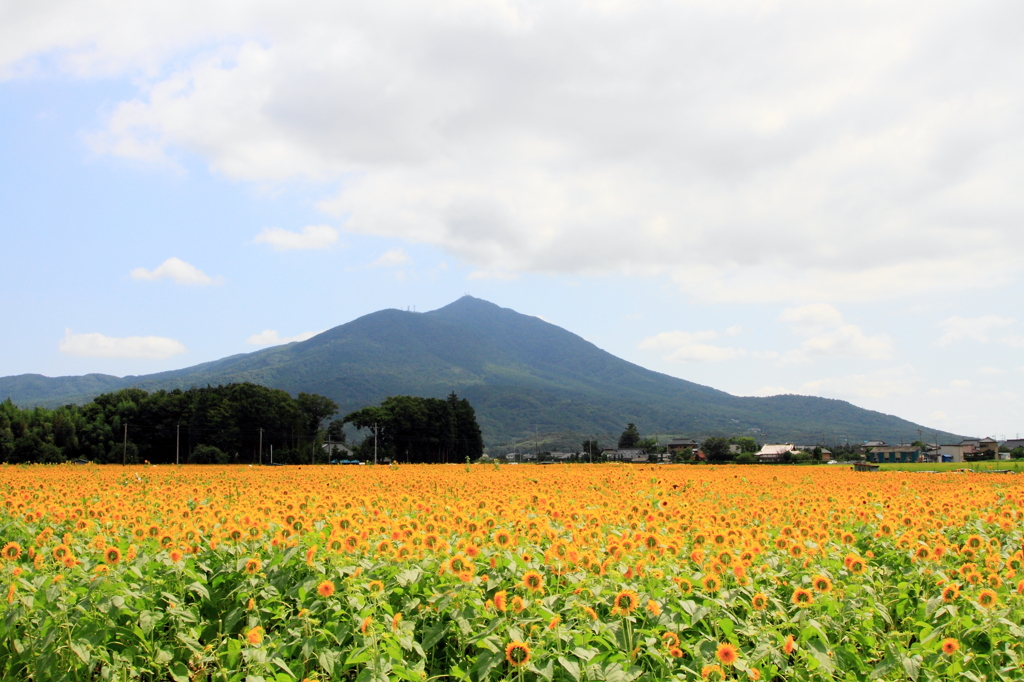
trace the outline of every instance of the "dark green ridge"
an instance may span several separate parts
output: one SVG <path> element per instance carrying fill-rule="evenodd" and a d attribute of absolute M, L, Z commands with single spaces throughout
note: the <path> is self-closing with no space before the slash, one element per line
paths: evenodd
<path fill-rule="evenodd" d="M 0 399 L 10 396 L 19 407 L 83 403 L 97 395 L 130 386 L 150 390 L 183 388 L 248 381 L 296 394 L 301 391 L 324 395 L 338 402 L 341 415 L 381 401 L 391 394 L 442 398 L 454 391 L 474 405 L 487 445 L 499 445 L 539 433 L 618 434 L 627 422 L 635 422 L 643 434 L 677 434 L 698 438 L 714 435 L 752 435 L 759 441 L 802 443 L 915 439 L 920 428 L 930 441 L 936 433 L 943 441 L 960 437 L 842 401 L 807 396 L 741 397 L 643 368 L 612 355 L 574 334 L 540 319 L 467 296 L 427 314 L 389 309 L 369 314 L 304 341 L 157 374 L 119 378 L 101 374 L 51 378 L 31 374 L 0 378 Z"/>

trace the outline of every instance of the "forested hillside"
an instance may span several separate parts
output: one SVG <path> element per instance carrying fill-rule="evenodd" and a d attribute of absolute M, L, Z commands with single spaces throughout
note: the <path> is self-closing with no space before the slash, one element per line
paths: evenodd
<path fill-rule="evenodd" d="M 896 443 L 921 429 L 942 439 L 958 439 L 959 435 L 946 433 L 893 416 L 859 408 L 845 401 L 790 395 L 763 398 L 741 397 L 649 370 L 611 355 L 576 335 L 539 319 L 468 296 L 427 314 L 385 309 L 329 330 L 303 342 L 284 345 L 170 372 L 122 379 L 126 384 L 151 391 L 244 382 L 285 390 L 292 395 L 309 391 L 335 400 L 342 414 L 380 403 L 389 396 L 412 395 L 442 399 L 453 391 L 473 402 L 486 444 L 497 446 L 538 434 L 567 433 L 569 443 L 591 435 L 610 439 L 631 421 L 644 433 L 679 434 L 691 437 L 751 435 L 760 441 L 837 442 L 880 439 Z M 69 393 L 48 389 L 37 379 L 29 383 L 24 376 L 0 378 L 0 396 L 9 395 L 20 405 L 59 405 L 86 384 L 71 376 L 51 380 L 53 389 L 63 384 Z M 26 382 L 32 385 L 32 392 L 18 392 Z M 47 400 L 30 398 L 46 394 Z"/>
<path fill-rule="evenodd" d="M 337 404 L 323 396 L 301 393 L 294 399 L 285 391 L 244 383 L 231 385 L 149 393 L 136 387 L 105 394 L 83 406 L 70 405 L 54 409 L 40 408 L 21 410 L 9 400 L 0 404 L 0 461 L 11 463 L 41 462 L 52 463 L 81 458 L 98 462 L 135 462 L 170 463 L 179 458 L 181 463 L 258 462 L 261 442 L 265 453 L 275 447 L 278 461 L 309 460 L 323 420 L 337 411 Z"/>

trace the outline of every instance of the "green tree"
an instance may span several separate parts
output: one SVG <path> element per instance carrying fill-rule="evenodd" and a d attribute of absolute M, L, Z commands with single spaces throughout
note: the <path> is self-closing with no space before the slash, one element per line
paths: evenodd
<path fill-rule="evenodd" d="M 701 447 L 709 463 L 717 463 L 730 461 L 732 457 L 729 446 L 730 444 L 726 438 L 713 437 L 705 440 Z"/>
<path fill-rule="evenodd" d="M 756 440 L 752 437 L 746 436 L 736 437 L 730 439 L 730 443 L 733 444 L 739 445 L 741 453 L 757 453 L 759 450 Z"/>
<path fill-rule="evenodd" d="M 189 462 L 193 464 L 226 464 L 229 460 L 229 456 L 218 448 L 214 446 L 206 445 L 198 445 L 192 452 L 189 457 Z"/>
<path fill-rule="evenodd" d="M 300 392 L 297 397 L 296 404 L 301 422 L 309 435 L 314 438 L 319 431 L 324 419 L 338 412 L 338 405 L 332 400 L 320 395 Z"/>
<path fill-rule="evenodd" d="M 671 456 L 672 463 L 678 464 L 691 462 L 693 458 L 693 452 L 691 448 L 684 448 L 675 452 Z"/>
<path fill-rule="evenodd" d="M 815 446 L 812 452 L 812 458 L 814 462 L 820 464 L 822 460 L 822 456 L 823 452 L 821 446 Z"/>
<path fill-rule="evenodd" d="M 478 459 L 483 453 L 483 440 L 474 410 L 467 400 L 458 398 L 453 392 L 446 400 L 408 396 L 392 396 L 385 399 L 379 407 L 367 407 L 347 415 L 342 421 L 358 428 L 370 430 L 359 450 L 364 457 L 372 458 L 375 438 L 378 459 L 389 458 L 404 462 L 455 462 Z"/>
<path fill-rule="evenodd" d="M 344 421 L 340 419 L 334 419 L 329 424 L 326 431 L 327 439 L 334 443 L 345 443 L 347 436 L 344 430 Z"/>
<path fill-rule="evenodd" d="M 581 452 L 586 461 L 596 461 L 601 452 L 601 447 L 599 443 L 596 439 L 589 439 L 583 441 L 581 445 Z"/>
<path fill-rule="evenodd" d="M 628 423 L 626 428 L 619 437 L 618 444 L 618 449 L 635 449 L 642 438 L 634 423 Z"/>

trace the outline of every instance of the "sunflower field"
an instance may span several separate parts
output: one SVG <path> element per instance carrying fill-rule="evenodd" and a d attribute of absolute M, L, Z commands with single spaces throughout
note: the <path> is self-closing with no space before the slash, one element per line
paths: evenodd
<path fill-rule="evenodd" d="M 318 680 L 603 681 L 664 680 L 1024 680 L 1024 486 L 1017 476 L 984 474 L 860 473 L 832 467 L 571 465 L 336 467 L 0 466 L 0 678 L 23 680 Z"/>

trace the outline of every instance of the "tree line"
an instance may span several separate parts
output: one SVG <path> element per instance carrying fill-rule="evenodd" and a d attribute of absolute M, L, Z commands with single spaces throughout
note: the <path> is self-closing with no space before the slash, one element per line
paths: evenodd
<path fill-rule="evenodd" d="M 484 446 L 481 430 L 476 419 L 475 410 L 466 399 L 461 399 L 453 392 L 445 399 L 398 396 L 387 397 L 378 407 L 367 407 L 347 415 L 342 421 L 359 429 L 370 431 L 356 451 L 362 459 L 368 460 L 375 455 L 378 461 L 387 460 L 415 463 L 458 463 L 477 460 L 483 453 Z"/>
<path fill-rule="evenodd" d="M 284 391 L 242 382 L 221 386 L 150 392 L 131 388 L 101 395 L 85 405 L 69 405 L 54 409 L 37 408 L 21 409 L 8 400 L 0 404 L 0 461 L 11 463 L 53 463 L 81 459 L 102 463 L 176 463 L 253 463 L 261 461 L 261 445 L 264 459 L 273 447 L 275 462 L 308 461 L 319 454 L 317 445 L 323 420 L 339 409 L 333 400 L 314 394 L 300 393 L 294 398 Z"/>

